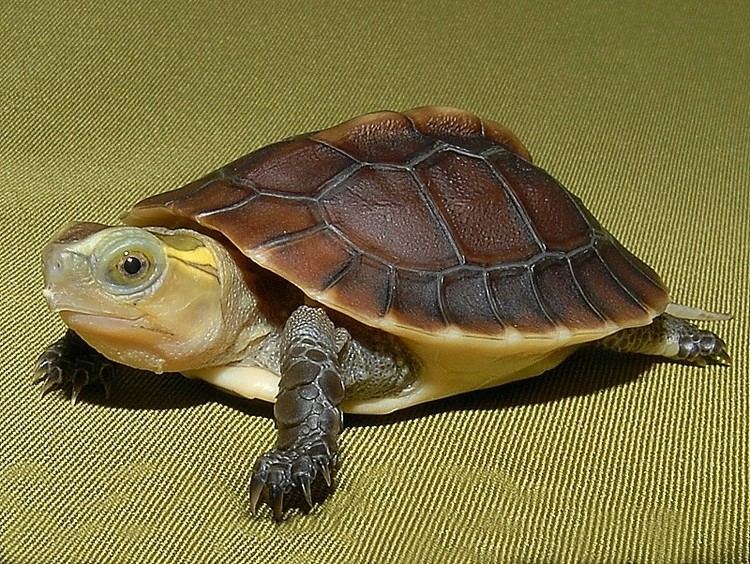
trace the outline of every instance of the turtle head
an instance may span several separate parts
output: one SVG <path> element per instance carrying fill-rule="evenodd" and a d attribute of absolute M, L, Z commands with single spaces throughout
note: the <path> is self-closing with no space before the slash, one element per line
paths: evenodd
<path fill-rule="evenodd" d="M 239 334 L 258 316 L 254 296 L 245 285 L 239 268 L 222 245 L 208 236 L 186 229 L 170 230 L 162 228 L 114 227 L 89 223 L 76 223 L 68 226 L 49 243 L 43 252 L 44 294 L 51 309 L 59 313 L 66 324 L 103 355 L 119 363 L 156 372 L 189 370 L 228 361 L 226 357 L 237 345 Z"/>

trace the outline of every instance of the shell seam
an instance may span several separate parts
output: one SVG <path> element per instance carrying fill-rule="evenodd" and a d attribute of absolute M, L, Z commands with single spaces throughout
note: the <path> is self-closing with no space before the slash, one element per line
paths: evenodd
<path fill-rule="evenodd" d="M 558 325 L 558 322 L 563 322 L 560 318 L 557 323 L 548 311 L 537 284 L 535 266 L 539 263 L 535 263 L 528 267 L 527 266 L 533 294 L 540 308 L 540 310 L 547 320 L 553 325 Z"/>
<path fill-rule="evenodd" d="M 497 169 L 492 162 L 487 159 L 487 155 L 481 153 L 481 159 L 483 160 L 497 180 L 501 183 L 504 191 L 509 198 L 519 214 L 523 223 L 529 231 L 535 242 L 543 252 L 547 252 L 547 246 L 542 240 L 536 231 L 530 219 L 528 212 L 522 204 L 507 178 Z M 496 150 L 489 152 L 492 154 L 510 153 L 510 151 L 504 150 Z"/>
<path fill-rule="evenodd" d="M 647 307 L 634 293 L 621 282 L 601 255 L 598 248 L 594 244 L 593 249 L 598 259 L 604 266 L 607 272 L 616 283 L 645 313 L 649 313 L 651 308 Z"/>
<path fill-rule="evenodd" d="M 591 300 L 580 283 L 574 270 L 572 262 L 570 258 L 567 258 L 566 262 L 576 288 L 588 306 L 596 315 L 601 321 L 606 322 L 610 320 Z"/>
<path fill-rule="evenodd" d="M 497 307 L 496 298 L 490 288 L 489 281 L 489 271 L 485 269 L 482 276 L 484 289 L 486 297 L 488 300 L 493 315 L 500 326 L 501 326 L 504 330 L 507 324 L 505 320 L 501 316 Z"/>
<path fill-rule="evenodd" d="M 446 219 L 441 212 L 425 184 L 421 180 L 415 170 L 410 169 L 411 176 L 417 184 L 419 193 L 421 198 L 427 207 L 430 214 L 438 223 L 443 234 L 447 239 L 460 265 L 461 264 L 466 264 L 466 258 L 459 248 L 454 235 Z"/>

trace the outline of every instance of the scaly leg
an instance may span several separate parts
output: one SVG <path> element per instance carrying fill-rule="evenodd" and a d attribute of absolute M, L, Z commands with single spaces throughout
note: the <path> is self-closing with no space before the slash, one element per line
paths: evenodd
<path fill-rule="evenodd" d="M 281 337 L 281 378 L 274 408 L 275 421 L 278 431 L 276 447 L 259 458 L 255 466 L 250 488 L 251 507 L 255 515 L 261 496 L 271 506 L 276 520 L 282 520 L 285 496 L 301 492 L 310 508 L 313 504 L 311 492 L 316 479 L 321 476 L 330 489 L 338 458 L 338 436 L 342 428 L 342 412 L 339 405 L 345 395 L 338 356 L 343 344 L 341 331 L 337 332 L 333 324 L 322 309 L 301 306 L 288 319 Z"/>
<path fill-rule="evenodd" d="M 602 347 L 617 352 L 630 352 L 654 355 L 687 362 L 703 366 L 709 362 L 727 364 L 731 362 L 725 343 L 720 337 L 710 331 L 704 330 L 684 320 L 668 314 L 662 314 L 654 319 L 650 325 L 623 330 L 603 339 L 599 343 Z"/>

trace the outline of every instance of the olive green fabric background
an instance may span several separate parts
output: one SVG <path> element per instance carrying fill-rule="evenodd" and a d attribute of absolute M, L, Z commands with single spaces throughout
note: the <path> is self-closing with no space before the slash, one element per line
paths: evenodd
<path fill-rule="evenodd" d="M 750 527 L 748 486 L 750 189 L 750 12 L 748 3 L 539 3 L 523 8 L 514 3 L 238 2 L 6 2 L 0 11 L 0 277 L 2 288 L 0 503 L 0 560 L 12 562 L 568 562 L 747 562 Z M 247 487 L 254 458 L 274 440 L 269 406 L 225 398 L 204 385 L 173 376 L 125 375 L 115 383 L 111 403 L 94 393 L 74 409 L 59 391 L 44 398 L 29 384 L 34 358 L 63 328 L 42 302 L 39 257 L 44 242 L 69 219 L 115 222 L 119 212 L 143 196 L 175 187 L 246 152 L 291 134 L 321 128 L 366 111 L 428 104 L 455 105 L 507 124 L 524 140 L 539 163 L 573 190 L 624 243 L 658 270 L 681 302 L 736 314 L 734 321 L 712 326 L 727 339 L 735 365 L 703 369 L 599 352 L 582 352 L 546 376 L 385 418 L 347 418 L 338 490 L 326 504 L 280 525 L 248 515 Z"/>

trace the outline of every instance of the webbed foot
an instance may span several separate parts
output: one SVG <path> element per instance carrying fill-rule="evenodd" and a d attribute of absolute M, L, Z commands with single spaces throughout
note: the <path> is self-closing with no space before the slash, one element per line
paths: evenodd
<path fill-rule="evenodd" d="M 257 510 L 262 498 L 272 509 L 276 521 L 282 521 L 286 499 L 289 506 L 299 505 L 299 500 L 304 499 L 308 508 L 312 508 L 314 504 L 313 492 L 317 501 L 322 501 L 331 491 L 337 463 L 337 454 L 332 452 L 324 440 L 316 438 L 311 441 L 288 449 L 273 449 L 259 458 L 255 466 L 250 486 L 250 503 L 253 514 L 257 516 Z"/>
<path fill-rule="evenodd" d="M 114 364 L 92 348 L 79 337 L 75 332 L 68 330 L 62 338 L 48 346 L 36 361 L 33 384 L 42 384 L 42 394 L 45 395 L 52 390 L 62 389 L 68 393 L 74 405 L 83 390 L 99 383 L 104 389 L 106 397 L 109 398 L 111 379 L 114 373 Z"/>

